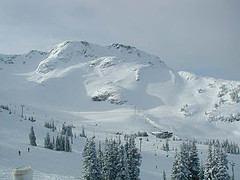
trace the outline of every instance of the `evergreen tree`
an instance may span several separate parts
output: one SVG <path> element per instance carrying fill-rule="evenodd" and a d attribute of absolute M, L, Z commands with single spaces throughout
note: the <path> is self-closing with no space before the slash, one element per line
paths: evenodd
<path fill-rule="evenodd" d="M 55 139 L 53 135 L 52 144 L 53 149 L 55 149 Z"/>
<path fill-rule="evenodd" d="M 123 145 L 122 144 L 119 148 L 119 152 L 118 154 L 119 164 L 118 162 L 117 167 L 118 171 L 116 176 L 116 180 L 130 180 L 128 166 L 126 159 L 127 157 L 126 151 Z"/>
<path fill-rule="evenodd" d="M 138 153 L 138 148 L 136 146 L 135 141 L 135 137 L 133 136 L 132 135 L 129 139 L 127 153 L 127 160 L 129 172 L 130 179 L 133 180 L 139 180 L 140 169 L 139 168 L 141 164 L 141 156 L 139 152 Z"/>
<path fill-rule="evenodd" d="M 117 157 L 116 156 L 115 152 L 114 151 L 114 146 L 113 141 L 110 141 L 106 140 L 105 143 L 105 147 L 103 155 L 103 170 L 102 168 L 103 175 L 103 179 L 105 180 L 109 180 L 114 179 L 116 178 L 116 174 L 117 174 L 115 169 L 116 167 L 116 161 L 115 161 Z"/>
<path fill-rule="evenodd" d="M 100 170 L 102 173 L 103 163 L 103 154 L 101 146 L 101 142 L 99 142 L 99 145 L 97 151 L 97 158 Z"/>
<path fill-rule="evenodd" d="M 33 125 L 30 130 L 29 138 L 30 140 L 30 145 L 35 146 L 37 146 L 36 141 L 36 137 L 34 132 Z"/>
<path fill-rule="evenodd" d="M 69 137 L 68 135 L 65 136 L 65 140 L 64 143 L 65 141 L 64 150 L 67 152 L 71 152 L 71 147 Z"/>
<path fill-rule="evenodd" d="M 173 163 L 171 176 L 171 180 L 177 180 L 177 174 L 179 173 L 178 164 L 179 159 L 178 156 L 177 152 L 176 150 Z"/>
<path fill-rule="evenodd" d="M 61 139 L 58 135 L 56 138 L 56 145 L 55 150 L 57 151 L 61 151 Z"/>
<path fill-rule="evenodd" d="M 46 138 L 44 140 L 44 147 L 49 149 L 53 149 L 52 142 L 51 142 L 49 133 L 47 132 Z"/>
<path fill-rule="evenodd" d="M 182 179 L 180 180 L 187 180 L 191 178 L 190 170 L 189 165 L 189 153 L 188 148 L 189 148 L 187 144 L 185 142 L 181 144 L 180 148 L 178 163 L 177 167 L 179 172 L 176 175 L 176 179 L 178 180 Z"/>
<path fill-rule="evenodd" d="M 83 158 L 83 166 L 84 172 L 83 179 L 86 180 L 102 180 L 102 177 L 99 166 L 98 165 L 96 152 L 95 141 L 94 143 L 93 139 L 87 139 L 85 146 L 83 150 L 82 156 Z"/>
<path fill-rule="evenodd" d="M 61 142 L 60 140 L 61 143 L 60 144 L 60 149 L 61 151 L 65 151 L 65 139 L 63 135 L 61 135 L 60 138 Z"/>
<path fill-rule="evenodd" d="M 215 143 L 213 155 L 212 168 L 212 179 L 216 179 L 216 175 L 218 171 L 219 167 L 218 164 L 219 166 L 218 162 L 220 157 L 220 145 L 217 143 Z"/>
<path fill-rule="evenodd" d="M 191 177 L 192 180 L 199 180 L 200 166 L 198 154 L 198 152 L 195 141 L 193 141 L 192 144 L 190 153 L 189 158 L 189 165 Z"/>
<path fill-rule="evenodd" d="M 216 179 L 219 180 L 230 180 L 230 175 L 229 175 L 227 170 L 228 168 L 227 164 L 226 153 L 221 149 L 219 152 L 218 158 L 219 156 L 218 163 L 218 167 L 217 165 L 218 169 L 216 171 Z"/>
<path fill-rule="evenodd" d="M 199 180 L 204 180 L 204 167 L 202 163 L 201 163 L 199 176 Z"/>
<path fill-rule="evenodd" d="M 209 143 L 208 150 L 207 161 L 205 165 L 204 178 L 206 180 L 211 180 L 212 178 L 212 170 L 213 164 L 212 149 L 212 145 L 213 144 Z"/>

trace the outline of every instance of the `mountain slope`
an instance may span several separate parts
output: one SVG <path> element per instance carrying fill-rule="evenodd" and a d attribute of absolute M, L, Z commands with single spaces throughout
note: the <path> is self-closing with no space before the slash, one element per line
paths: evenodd
<path fill-rule="evenodd" d="M 23 55 L 1 55 L 1 78 L 0 99 L 4 99 L 8 102 L 27 104 L 31 106 L 47 109 L 51 108 L 52 111 L 58 110 L 71 112 L 98 111 L 106 110 L 111 111 L 119 109 L 136 109 L 141 111 L 140 119 L 146 120 L 146 114 L 154 119 L 154 127 L 158 126 L 171 131 L 170 124 L 174 125 L 176 121 L 185 126 L 184 120 L 189 119 L 193 119 L 198 122 L 215 121 L 231 121 L 238 122 L 238 118 L 240 83 L 235 81 L 218 80 L 211 78 L 198 76 L 187 72 L 177 72 L 171 69 L 161 60 L 157 56 L 150 55 L 133 47 L 119 44 L 115 44 L 105 47 L 93 44 L 83 41 L 67 41 L 57 45 L 48 52 L 31 51 L 30 53 Z M 173 120 L 165 126 L 162 125 L 164 118 Z"/>
<path fill-rule="evenodd" d="M 57 45 L 48 52 L 31 51 L 22 55 L 0 55 L 0 105 L 8 105 L 12 112 L 11 116 L 6 111 L 0 112 L 1 134 L 0 149 L 8 159 L 2 159 L 0 166 L 3 174 L 9 169 L 29 161 L 29 156 L 15 162 L 11 155 L 19 148 L 26 148 L 28 144 L 28 130 L 33 124 L 36 129 L 41 147 L 46 132 L 49 132 L 43 126 L 45 122 L 53 120 L 59 129 L 64 121 L 75 126 L 74 133 L 79 134 L 83 125 L 89 137 L 95 135 L 97 140 L 104 141 L 106 137 L 114 137 L 118 134 L 127 133 L 136 133 L 140 131 L 152 132 L 169 131 L 173 133 L 175 137 L 200 140 L 204 141 L 208 139 L 228 139 L 239 144 L 240 124 L 240 82 L 215 79 L 208 77 L 203 77 L 187 72 L 177 72 L 168 67 L 164 62 L 157 57 L 146 53 L 133 47 L 119 44 L 115 44 L 105 47 L 82 41 L 67 41 Z M 50 161 L 37 165 L 34 161 L 29 163 L 36 168 L 39 177 L 69 179 L 74 175 L 73 179 L 77 179 L 81 176 L 81 172 L 77 172 L 76 168 L 72 169 L 69 168 L 62 172 L 63 167 L 60 160 L 69 157 L 67 162 L 72 161 L 81 169 L 81 162 L 76 160 L 81 154 L 84 140 L 78 139 L 73 148 L 74 153 L 70 155 L 64 154 L 62 158 L 54 152 L 49 153 L 46 149 L 35 148 L 36 162 L 48 155 L 52 162 L 53 157 L 59 158 L 56 171 L 46 165 L 53 166 Z M 166 168 L 166 173 L 170 175 L 172 159 L 175 151 L 170 152 L 170 159 L 167 158 L 165 152 L 157 148 L 164 143 L 150 134 L 149 141 L 144 141 L 143 152 L 142 178 L 159 179 L 159 171 L 156 167 Z M 24 116 L 36 118 L 36 123 L 25 121 L 20 117 L 23 104 Z M 206 150 L 206 146 L 200 146 L 203 158 Z M 178 147 L 178 143 L 170 142 L 173 148 Z M 240 167 L 238 160 L 235 167 Z M 8 140 L 13 141 L 5 146 Z M 157 151 L 159 156 L 154 157 Z M 15 136 L 15 132 L 20 135 Z M 234 160 L 234 156 L 229 156 Z"/>

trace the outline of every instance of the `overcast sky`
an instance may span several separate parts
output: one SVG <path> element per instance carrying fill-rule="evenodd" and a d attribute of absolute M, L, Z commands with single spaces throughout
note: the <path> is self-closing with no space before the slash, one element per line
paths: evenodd
<path fill-rule="evenodd" d="M 48 51 L 56 44 L 66 40 L 85 40 L 92 43 L 102 45 L 109 45 L 116 42 L 134 46 L 148 53 L 159 56 L 170 68 L 177 70 L 183 70 L 203 75 L 212 76 L 218 78 L 236 80 L 240 80 L 240 0 L 0 0 L 0 54 L 14 54 L 25 53 L 33 49 Z"/>

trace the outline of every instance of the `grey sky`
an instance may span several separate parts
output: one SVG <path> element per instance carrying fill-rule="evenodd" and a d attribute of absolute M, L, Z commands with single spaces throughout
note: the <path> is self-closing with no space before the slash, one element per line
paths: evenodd
<path fill-rule="evenodd" d="M 240 80 L 240 0 L 119 0 L 121 1 L 113 0 L 0 0 L 0 54 L 9 54 L 24 53 L 34 49 L 47 51 L 56 44 L 66 40 L 85 40 L 95 44 L 108 45 L 116 42 L 134 46 L 151 54 L 157 55 L 168 64 L 168 66 L 176 70 L 184 70 L 201 74 L 225 79 Z"/>

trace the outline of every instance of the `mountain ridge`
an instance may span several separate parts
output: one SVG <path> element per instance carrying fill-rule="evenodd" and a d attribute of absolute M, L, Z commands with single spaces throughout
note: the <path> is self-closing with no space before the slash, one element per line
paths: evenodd
<path fill-rule="evenodd" d="M 177 72 L 168 67 L 161 59 L 137 49 L 137 48 L 116 43 L 109 46 L 102 46 L 89 43 L 85 41 L 66 41 L 55 46 L 48 52 L 31 51 L 24 55 L 14 55 L 14 59 L 13 64 L 0 63 L 1 71 L 1 81 L 3 85 L 0 89 L 0 99 L 7 99 L 7 102 L 22 103 L 40 108 L 45 107 L 49 107 L 54 111 L 60 109 L 62 111 L 78 112 L 79 111 L 112 111 L 118 109 L 137 109 L 143 113 L 139 118 L 143 121 L 146 121 L 145 116 L 151 119 L 150 126 L 156 125 L 162 129 L 171 130 L 182 136 L 188 134 L 188 137 L 192 132 L 187 133 L 182 130 L 186 124 L 187 120 L 195 119 L 196 123 L 203 124 L 206 122 L 231 122 L 238 123 L 240 82 L 203 77 L 192 73 L 181 71 Z M 203 129 L 199 136 L 205 136 L 206 131 Z M 235 125 L 235 133 L 240 129 L 239 125 Z M 225 128 L 219 127 L 219 131 Z M 229 134 L 235 136 L 233 132 Z"/>

